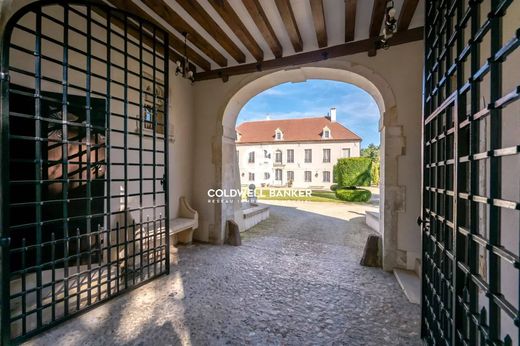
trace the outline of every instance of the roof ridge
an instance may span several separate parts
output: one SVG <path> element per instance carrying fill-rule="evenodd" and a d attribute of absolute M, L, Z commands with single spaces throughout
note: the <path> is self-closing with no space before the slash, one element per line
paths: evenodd
<path fill-rule="evenodd" d="M 321 116 L 303 117 L 298 118 L 294 118 L 276 119 L 271 119 L 255 120 L 245 121 L 241 123 L 238 125 L 237 126 L 248 123 L 268 122 L 283 121 L 295 121 L 299 120 L 316 119 L 327 119 L 327 116 L 325 115 Z"/>

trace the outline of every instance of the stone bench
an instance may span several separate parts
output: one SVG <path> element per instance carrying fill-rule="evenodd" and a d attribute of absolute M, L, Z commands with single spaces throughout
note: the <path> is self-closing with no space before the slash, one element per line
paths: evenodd
<path fill-rule="evenodd" d="M 190 244 L 192 241 L 194 229 L 195 231 L 198 227 L 198 219 L 199 217 L 198 212 L 191 207 L 184 196 L 181 196 L 179 200 L 179 213 L 177 218 L 170 220 L 170 235 L 172 238 L 171 244 L 174 245 L 178 243 L 185 244 Z"/>

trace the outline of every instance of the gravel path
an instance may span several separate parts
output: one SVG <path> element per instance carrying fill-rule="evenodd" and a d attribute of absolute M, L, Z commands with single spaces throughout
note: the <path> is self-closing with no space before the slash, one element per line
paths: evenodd
<path fill-rule="evenodd" d="M 215 246 L 200 244 L 179 248 L 171 274 L 132 291 L 33 339 L 29 343 L 47 345 L 178 345 L 419 345 L 420 307 L 408 302 L 392 274 L 373 268 L 362 267 L 358 264 L 365 240 L 370 231 L 364 224 L 364 211 L 373 208 L 358 204 L 271 201 L 271 217 L 244 234 L 242 247 Z"/>

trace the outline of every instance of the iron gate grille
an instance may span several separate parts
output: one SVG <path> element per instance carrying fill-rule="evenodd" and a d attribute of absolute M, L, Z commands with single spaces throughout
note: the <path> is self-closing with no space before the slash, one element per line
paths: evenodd
<path fill-rule="evenodd" d="M 167 178 L 168 142 L 167 138 L 168 44 L 166 33 L 147 22 L 111 8 L 86 2 L 48 1 L 29 5 L 12 18 L 4 38 L 3 69 L 9 77 L 3 79 L 2 88 L 5 103 L 2 112 L 2 241 L 2 342 L 17 343 L 96 304 L 169 271 L 168 207 Z"/>
<path fill-rule="evenodd" d="M 425 43 L 425 80 L 423 140 L 423 195 L 422 236 L 423 256 L 422 295 L 422 337 L 431 345 L 518 345 L 520 341 L 519 288 L 520 179 L 519 141 L 520 87 L 520 23 L 518 16 L 520 5 L 518 0 L 450 0 L 436 1 L 428 0 L 426 4 Z"/>

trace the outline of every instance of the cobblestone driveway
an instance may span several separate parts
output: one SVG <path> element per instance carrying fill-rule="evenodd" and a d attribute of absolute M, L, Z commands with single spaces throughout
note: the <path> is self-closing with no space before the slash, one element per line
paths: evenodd
<path fill-rule="evenodd" d="M 408 302 L 392 274 L 358 265 L 365 239 L 370 232 L 364 224 L 364 206 L 332 203 L 273 202 L 270 218 L 243 235 L 243 245 L 239 247 L 203 245 L 199 244 L 179 248 L 177 255 L 178 264 L 172 266 L 172 273 L 107 303 L 34 339 L 29 343 L 52 345 L 110 345 L 121 344 L 154 345 L 344 345 L 419 345 L 420 307 Z"/>

